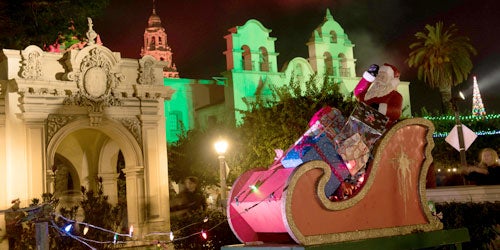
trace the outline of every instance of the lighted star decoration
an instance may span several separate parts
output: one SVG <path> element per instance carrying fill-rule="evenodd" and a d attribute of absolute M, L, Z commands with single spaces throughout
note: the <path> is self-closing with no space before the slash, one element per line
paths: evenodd
<path fill-rule="evenodd" d="M 407 203 L 409 195 L 408 191 L 412 184 L 411 171 L 411 165 L 413 164 L 414 160 L 408 157 L 408 156 L 404 151 L 402 146 L 400 146 L 400 151 L 395 158 L 392 159 L 393 163 L 393 167 L 397 170 L 398 188 L 398 192 L 404 201 L 405 211 L 405 216 L 407 211 Z"/>

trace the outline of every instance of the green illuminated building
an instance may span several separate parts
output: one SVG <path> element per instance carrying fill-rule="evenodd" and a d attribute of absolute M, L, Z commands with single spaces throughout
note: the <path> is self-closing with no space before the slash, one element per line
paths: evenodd
<path fill-rule="evenodd" d="M 154 51 L 150 52 L 149 48 L 154 48 L 146 41 L 155 41 L 149 37 L 154 37 L 168 48 L 170 60 L 166 62 L 170 67 L 165 68 L 164 83 L 176 90 L 171 100 L 165 103 L 167 139 L 169 143 L 176 141 L 180 133 L 196 127 L 205 127 L 222 122 L 240 122 L 242 117 L 236 110 L 247 110 L 246 105 L 242 99 L 253 100 L 258 92 L 264 97 L 271 97 L 271 86 L 282 86 L 288 84 L 291 79 L 297 80 L 304 84 L 314 74 L 327 77 L 335 84 L 339 84 L 342 92 L 348 97 L 361 77 L 356 76 L 356 62 L 353 51 L 354 44 L 350 40 L 344 30 L 327 9 L 324 19 L 312 33 L 306 45 L 308 49 L 308 58 L 296 57 L 285 63 L 280 69 L 278 63 L 278 53 L 275 47 L 275 42 L 277 38 L 270 36 L 271 30 L 267 28 L 257 20 L 252 19 L 247 21 L 244 25 L 231 28 L 225 37 L 226 47 L 224 54 L 226 58 L 226 70 L 219 76 L 204 80 L 179 78 L 179 74 L 167 74 L 176 69 L 171 60 L 171 51 L 167 44 L 166 32 L 160 27 L 150 27 L 152 23 L 157 26 L 161 23 L 154 10 L 145 33 L 145 45 L 143 49 L 143 55 L 153 55 L 159 60 L 167 59 L 156 56 Z M 411 115 L 409 88 L 409 82 L 402 81 L 397 90 L 402 94 L 404 101 L 404 115 Z M 322 77 L 318 77 L 319 81 L 323 81 Z M 150 22 L 153 17 L 155 22 Z M 375 62 L 381 64 L 385 62 Z"/>

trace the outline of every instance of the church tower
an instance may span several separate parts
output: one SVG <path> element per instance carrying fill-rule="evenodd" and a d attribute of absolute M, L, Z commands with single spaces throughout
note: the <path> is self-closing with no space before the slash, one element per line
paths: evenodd
<path fill-rule="evenodd" d="M 148 20 L 148 25 L 144 33 L 144 44 L 141 50 L 141 57 L 148 55 L 152 56 L 158 60 L 163 61 L 167 63 L 163 70 L 163 76 L 166 78 L 179 78 L 179 74 L 175 65 L 172 61 L 172 53 L 171 49 L 168 45 L 167 40 L 167 35 L 165 30 L 162 26 L 160 17 L 156 13 L 155 4 L 153 0 L 153 10 L 151 15 Z"/>
<path fill-rule="evenodd" d="M 313 68 L 318 74 L 323 75 L 332 76 L 338 78 L 355 77 L 355 61 L 353 53 L 353 49 L 354 45 L 352 44 L 344 30 L 337 21 L 335 21 L 329 9 L 327 9 L 324 20 L 313 32 L 307 44 L 309 52 L 309 56 L 308 60 Z"/>

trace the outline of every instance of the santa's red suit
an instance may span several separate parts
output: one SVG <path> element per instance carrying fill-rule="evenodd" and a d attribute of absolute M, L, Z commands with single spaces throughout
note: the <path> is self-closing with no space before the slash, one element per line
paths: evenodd
<path fill-rule="evenodd" d="M 376 77 L 367 72 L 364 72 L 363 77 L 354 89 L 354 94 L 358 100 L 363 102 L 373 107 L 389 118 L 389 122 L 387 126 L 391 126 L 393 124 L 400 118 L 402 111 L 402 105 L 403 99 L 401 95 L 397 90 L 397 86 L 399 83 L 399 73 L 395 67 L 385 63 L 378 71 L 378 76 Z M 378 81 L 378 86 L 383 86 L 383 90 L 372 88 L 370 88 L 374 81 Z"/>

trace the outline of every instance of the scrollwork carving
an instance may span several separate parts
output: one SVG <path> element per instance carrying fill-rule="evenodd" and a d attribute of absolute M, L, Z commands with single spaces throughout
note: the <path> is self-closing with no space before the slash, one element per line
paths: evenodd
<path fill-rule="evenodd" d="M 22 78 L 34 80 L 41 78 L 43 74 L 42 69 L 42 59 L 43 51 L 37 47 L 31 47 L 31 46 L 22 51 L 22 63 L 20 75 Z"/>
<path fill-rule="evenodd" d="M 151 85 L 156 81 L 154 73 L 154 63 L 155 63 L 154 59 L 150 58 L 144 58 L 139 61 L 140 69 L 139 77 L 138 81 L 140 84 Z"/>
<path fill-rule="evenodd" d="M 75 115 L 56 115 L 52 114 L 48 116 L 47 121 L 47 144 L 51 139 L 57 132 L 61 128 L 67 124 L 74 120 L 79 116 Z"/>
<path fill-rule="evenodd" d="M 117 106 L 122 105 L 118 97 L 113 95 L 113 89 L 117 86 L 124 80 L 124 76 L 120 73 L 113 73 L 111 63 L 104 54 L 105 52 L 98 47 L 97 47 L 90 50 L 88 54 L 82 59 L 79 71 L 75 72 L 71 72 L 67 74 L 67 78 L 76 80 L 79 91 L 67 98 L 64 102 L 65 105 L 74 105 L 86 107 L 90 113 L 94 114 L 103 112 L 104 108 L 110 106 Z"/>
<path fill-rule="evenodd" d="M 142 145 L 142 140 L 141 123 L 138 119 L 130 118 L 119 118 L 118 121 L 120 121 L 123 126 L 128 129 L 140 145 Z"/>

